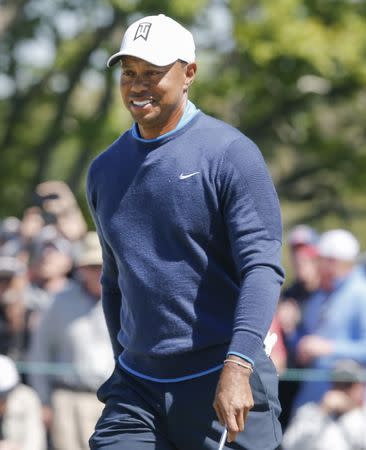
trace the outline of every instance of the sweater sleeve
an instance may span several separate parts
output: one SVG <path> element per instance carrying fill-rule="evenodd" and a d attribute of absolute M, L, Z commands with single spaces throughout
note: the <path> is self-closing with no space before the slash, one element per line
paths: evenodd
<path fill-rule="evenodd" d="M 121 298 L 121 293 L 118 284 L 118 268 L 112 250 L 103 236 L 102 228 L 98 219 L 96 196 L 93 191 L 91 169 L 88 171 L 87 184 L 87 199 L 90 211 L 94 221 L 102 249 L 103 259 L 103 264 L 101 280 L 102 290 L 102 304 L 108 330 L 112 345 L 114 357 L 117 360 L 123 349 L 118 340 L 118 334 L 121 328 L 120 320 Z"/>
<path fill-rule="evenodd" d="M 240 292 L 235 313 L 232 338 L 228 353 L 241 356 L 251 362 L 255 362 L 257 352 L 263 347 L 263 342 L 273 318 L 284 276 L 281 264 L 282 228 L 279 204 L 276 192 L 260 151 L 250 140 L 239 139 L 230 145 L 223 157 L 219 171 L 220 183 L 220 201 L 231 245 L 232 254 L 240 277 Z"/>

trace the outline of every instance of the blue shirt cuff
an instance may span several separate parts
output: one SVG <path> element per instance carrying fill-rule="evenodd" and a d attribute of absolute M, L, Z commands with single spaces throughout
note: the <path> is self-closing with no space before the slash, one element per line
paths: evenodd
<path fill-rule="evenodd" d="M 234 355 L 239 357 L 243 359 L 248 362 L 254 367 L 254 361 L 250 358 L 245 355 L 242 354 L 234 351 L 229 351 L 231 352 L 228 352 L 227 356 L 230 355 Z"/>

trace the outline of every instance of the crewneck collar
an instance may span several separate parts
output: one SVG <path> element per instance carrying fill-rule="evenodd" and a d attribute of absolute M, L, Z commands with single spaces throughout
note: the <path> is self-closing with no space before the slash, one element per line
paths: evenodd
<path fill-rule="evenodd" d="M 164 139 L 174 134 L 182 128 L 189 122 L 193 119 L 200 110 L 190 101 L 188 100 L 183 114 L 176 127 L 172 130 L 156 138 L 150 139 L 145 139 L 141 137 L 139 131 L 137 123 L 134 123 L 132 127 L 131 126 L 131 131 L 133 138 L 141 142 L 148 143 L 152 143 L 159 142 Z"/>

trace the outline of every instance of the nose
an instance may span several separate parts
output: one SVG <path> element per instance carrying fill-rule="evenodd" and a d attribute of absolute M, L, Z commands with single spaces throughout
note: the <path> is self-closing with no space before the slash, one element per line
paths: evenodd
<path fill-rule="evenodd" d="M 145 91 L 148 87 L 149 83 L 148 80 L 141 75 L 136 75 L 131 83 L 131 91 L 136 92 L 141 92 Z"/>

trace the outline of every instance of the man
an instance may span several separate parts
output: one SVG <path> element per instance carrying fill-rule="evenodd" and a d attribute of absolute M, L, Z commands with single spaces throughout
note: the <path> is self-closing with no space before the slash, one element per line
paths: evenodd
<path fill-rule="evenodd" d="M 70 241 L 62 237 L 53 225 L 49 225 L 43 228 L 43 229 L 33 241 L 29 264 L 29 268 L 30 278 L 33 285 L 44 290 L 50 295 L 54 295 L 68 287 L 69 278 L 73 265 L 73 247 Z"/>
<path fill-rule="evenodd" d="M 25 290 L 26 280 L 26 265 L 14 257 L 0 256 L 0 353 L 9 356 L 15 360 L 22 360 L 27 346 L 31 329 L 31 321 L 32 311 L 27 306 L 25 302 L 26 294 Z"/>
<path fill-rule="evenodd" d="M 282 446 L 283 450 L 322 450 L 326 449 L 339 450 L 352 450 L 366 448 L 366 439 L 364 431 L 364 427 L 366 416 L 366 410 L 364 406 L 365 383 L 365 374 L 359 364 L 352 360 L 339 360 L 332 372 L 332 387 L 324 395 L 319 403 L 313 402 L 306 403 L 297 412 L 285 433 Z"/>
<path fill-rule="evenodd" d="M 302 335 L 297 346 L 297 359 L 302 366 L 330 370 L 337 360 L 350 358 L 362 365 L 366 365 L 366 281 L 360 268 L 356 267 L 356 262 L 359 251 L 359 244 L 357 240 L 348 230 L 336 229 L 322 233 L 318 244 L 320 287 L 307 302 L 302 321 Z M 324 394 L 329 388 L 329 382 L 317 381 L 304 381 L 301 385 L 294 404 L 294 409 L 309 401 L 319 401 Z"/>
<path fill-rule="evenodd" d="M 294 279 L 290 286 L 287 287 L 282 294 L 283 299 L 288 300 L 292 299 L 298 306 L 302 310 L 310 294 L 314 292 L 318 287 L 319 283 L 319 279 L 317 267 L 317 249 L 316 245 L 319 238 L 315 230 L 306 225 L 296 225 L 290 232 L 287 240 L 290 253 L 290 263 L 293 271 Z"/>
<path fill-rule="evenodd" d="M 44 421 L 50 430 L 54 450 L 84 450 L 88 448 L 88 440 L 95 423 L 101 412 L 102 406 L 95 396 L 96 389 L 108 378 L 113 368 L 113 358 L 109 343 L 109 339 L 100 300 L 100 277 L 102 261 L 101 249 L 95 232 L 89 232 L 83 240 L 80 253 L 75 262 L 77 282 L 71 281 L 67 288 L 57 294 L 49 307 L 45 312 L 32 340 L 29 359 L 33 362 L 60 363 L 59 371 L 51 376 L 44 373 L 32 373 L 29 380 L 40 396 L 43 406 Z"/>
<path fill-rule="evenodd" d="M 278 418 L 277 377 L 272 361 L 265 355 L 263 343 L 275 310 L 283 275 L 280 263 L 281 241 L 281 223 L 277 196 L 261 155 L 256 146 L 237 130 L 202 113 L 188 99 L 188 90 L 196 75 L 195 46 L 191 33 L 169 17 L 162 14 L 143 18 L 132 24 L 125 33 L 120 51 L 109 59 L 108 66 L 121 61 L 121 97 L 136 123 L 93 162 L 88 175 L 88 197 L 103 249 L 102 300 L 117 364 L 113 376 L 99 391 L 99 398 L 107 404 L 90 441 L 90 449 L 127 450 L 180 450 L 217 449 L 224 424 L 228 429 L 228 440 L 237 442 L 225 448 L 250 449 L 275 449 L 279 445 L 281 434 Z"/>
<path fill-rule="evenodd" d="M 37 319 L 34 312 L 28 308 L 25 302 L 25 298 L 24 291 L 10 289 L 0 296 L 0 353 L 8 356 L 17 361 L 24 361 L 27 351 L 31 334 L 36 324 Z"/>

